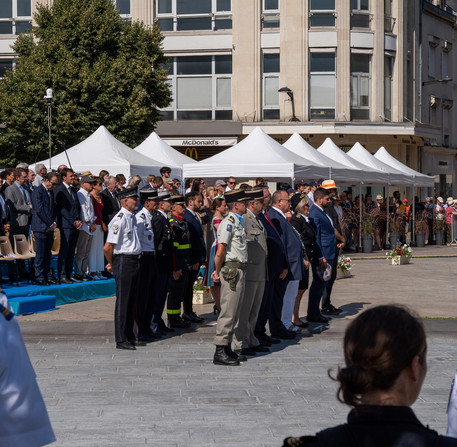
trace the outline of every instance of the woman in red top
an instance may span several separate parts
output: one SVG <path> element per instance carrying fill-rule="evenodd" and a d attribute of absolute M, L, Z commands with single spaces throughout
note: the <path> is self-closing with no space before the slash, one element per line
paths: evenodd
<path fill-rule="evenodd" d="M 92 190 L 90 193 L 96 218 L 95 225 L 96 223 L 96 229 L 92 236 L 93 238 L 91 248 L 89 255 L 89 270 L 92 276 L 96 280 L 104 279 L 99 274 L 105 267 L 103 246 L 104 244 L 104 233 L 105 229 L 102 227 L 105 225 L 102 220 L 102 215 L 103 203 L 100 194 L 103 187 L 103 182 L 98 176 Z"/>

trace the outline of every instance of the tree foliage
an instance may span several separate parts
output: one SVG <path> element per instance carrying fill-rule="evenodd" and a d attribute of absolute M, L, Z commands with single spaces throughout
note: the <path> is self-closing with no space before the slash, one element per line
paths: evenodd
<path fill-rule="evenodd" d="M 167 82 L 167 72 L 162 66 L 166 61 L 162 51 L 162 37 L 158 26 L 148 27 L 139 22 L 128 23 L 123 21 L 111 0 L 55 0 L 52 7 L 39 6 L 35 18 L 36 24 L 30 33 L 20 35 L 13 48 L 17 55 L 15 70 L 7 72 L 0 85 L 0 164 L 13 165 L 19 161 L 34 162 L 42 149 L 38 159 L 46 158 L 48 143 L 45 93 L 47 88 L 54 89 L 54 99 L 52 105 L 52 141 L 53 155 L 84 140 L 101 125 L 105 125 L 114 136 L 129 146 L 134 147 L 144 140 L 152 131 L 160 116 L 159 108 L 169 105 L 171 95 Z"/>

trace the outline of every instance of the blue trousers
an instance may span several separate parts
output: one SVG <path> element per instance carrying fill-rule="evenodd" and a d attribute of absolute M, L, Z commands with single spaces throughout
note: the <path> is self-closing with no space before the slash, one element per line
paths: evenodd
<path fill-rule="evenodd" d="M 60 232 L 60 248 L 58 258 L 58 278 L 66 277 L 69 278 L 73 275 L 73 268 L 75 252 L 77 241 L 79 234 L 78 230 L 74 228 L 69 229 L 67 228 L 59 228 Z"/>
<path fill-rule="evenodd" d="M 35 279 L 38 281 L 47 281 L 50 269 L 51 257 L 51 251 L 53 243 L 53 232 L 49 231 L 43 232 L 38 232 L 34 231 L 36 246 L 35 269 Z"/>

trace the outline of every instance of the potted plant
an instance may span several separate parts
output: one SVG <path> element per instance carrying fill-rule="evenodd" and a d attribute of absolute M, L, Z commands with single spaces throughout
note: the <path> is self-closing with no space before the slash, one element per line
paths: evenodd
<path fill-rule="evenodd" d="M 399 234 L 401 230 L 402 225 L 402 221 L 401 217 L 396 214 L 392 214 L 389 219 L 390 239 L 390 246 L 392 247 L 396 247 L 399 241 Z"/>
<path fill-rule="evenodd" d="M 421 213 L 418 213 L 414 222 L 414 225 L 415 235 L 417 247 L 424 247 L 425 245 L 425 235 L 428 229 L 428 225 L 426 213 L 425 211 Z"/>
<path fill-rule="evenodd" d="M 212 302 L 212 296 L 210 292 L 210 288 L 208 286 L 204 286 L 202 283 L 203 278 L 202 277 L 198 277 L 193 287 L 193 304 L 207 304 L 211 302 Z"/>
<path fill-rule="evenodd" d="M 386 253 L 386 258 L 392 260 L 392 265 L 398 265 L 409 264 L 410 260 L 412 256 L 412 250 L 410 246 L 406 244 L 402 245 L 398 244 L 395 248 Z"/>
<path fill-rule="evenodd" d="M 438 218 L 438 216 L 435 220 L 435 235 L 436 245 L 444 245 L 445 243 L 445 227 L 446 227 L 444 218 Z"/>
<path fill-rule="evenodd" d="M 352 276 L 351 269 L 352 271 L 352 259 L 347 256 L 341 255 L 338 257 L 337 268 L 337 275 L 336 279 L 340 279 Z"/>
<path fill-rule="evenodd" d="M 374 218 L 370 211 L 364 214 L 362 218 L 361 227 L 363 246 L 363 253 L 371 253 L 373 246 L 373 236 L 372 236 L 374 229 Z"/>

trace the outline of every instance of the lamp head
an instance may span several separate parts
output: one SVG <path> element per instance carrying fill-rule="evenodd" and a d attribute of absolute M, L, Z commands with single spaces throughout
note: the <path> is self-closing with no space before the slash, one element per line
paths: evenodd
<path fill-rule="evenodd" d="M 51 100 L 53 99 L 53 92 L 52 88 L 48 88 L 46 91 L 46 96 L 45 94 L 44 99 Z"/>

